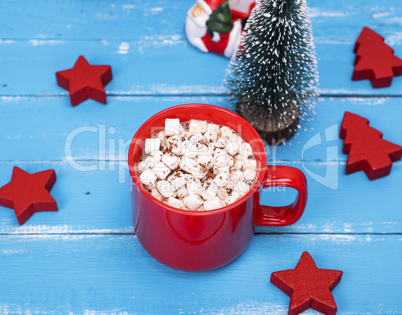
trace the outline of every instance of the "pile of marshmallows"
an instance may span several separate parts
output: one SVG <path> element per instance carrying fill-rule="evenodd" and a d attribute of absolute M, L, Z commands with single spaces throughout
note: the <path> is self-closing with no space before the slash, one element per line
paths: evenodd
<path fill-rule="evenodd" d="M 153 197 L 173 207 L 187 210 L 198 211 L 213 210 L 234 203 L 249 191 L 255 180 L 257 164 L 250 144 L 245 142 L 234 130 L 226 126 L 221 126 L 201 120 L 192 120 L 182 124 L 179 119 L 165 119 L 165 129 L 158 132 L 151 138 L 146 139 L 144 149 L 138 165 L 139 177 L 141 182 Z"/>

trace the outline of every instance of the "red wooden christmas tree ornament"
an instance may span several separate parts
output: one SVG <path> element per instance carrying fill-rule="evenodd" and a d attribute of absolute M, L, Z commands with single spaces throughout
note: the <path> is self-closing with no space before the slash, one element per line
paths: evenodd
<path fill-rule="evenodd" d="M 56 175 L 54 170 L 46 170 L 38 173 L 30 174 L 17 167 L 14 167 L 11 182 L 0 188 L 0 206 L 2 206 L 14 209 L 19 223 L 21 225 L 25 223 L 35 212 L 44 211 L 56 211 L 58 210 L 56 202 L 50 194 L 50 192 L 56 181 Z"/>
<path fill-rule="evenodd" d="M 402 75 L 402 60 L 394 55 L 394 51 L 391 47 L 384 43 L 384 37 L 383 37 L 367 27 L 364 27 L 356 42 L 354 50 L 356 55 L 354 72 L 353 73 L 352 80 L 358 80 L 369 79 L 374 88 L 386 87 L 391 85 L 392 79 L 395 76 Z"/>
<path fill-rule="evenodd" d="M 308 252 L 304 252 L 301 257 L 295 269 L 291 269 L 272 273 L 270 279 L 272 283 L 284 292 L 291 297 L 288 315 L 296 315 L 306 310 L 310 307 L 322 313 L 329 315 L 334 315 L 337 311 L 337 307 L 331 292 L 340 281 L 343 271 L 323 269 L 317 268 L 314 261 Z"/>
<path fill-rule="evenodd" d="M 369 179 L 372 180 L 388 175 L 390 173 L 393 161 L 401 160 L 402 154 L 402 147 L 386 140 L 382 139 L 382 133 L 375 129 L 369 126 L 369 120 L 355 114 L 349 112 L 345 112 L 341 127 L 340 136 L 344 141 L 343 152 L 349 154 L 346 166 L 346 173 L 349 174 L 360 170 L 364 171 Z"/>
<path fill-rule="evenodd" d="M 107 65 L 90 65 L 84 57 L 80 55 L 73 68 L 66 70 L 57 72 L 56 75 L 58 85 L 69 91 L 71 103 L 73 107 L 84 101 L 90 99 L 106 104 L 106 95 L 104 87 L 112 80 L 112 74 L 111 67 Z"/>

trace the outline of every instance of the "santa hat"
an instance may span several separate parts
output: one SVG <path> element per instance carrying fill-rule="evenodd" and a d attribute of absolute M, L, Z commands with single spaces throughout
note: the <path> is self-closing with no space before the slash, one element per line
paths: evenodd
<path fill-rule="evenodd" d="M 208 15 L 212 14 L 212 11 L 216 9 L 220 4 L 226 1 L 227 0 L 197 0 L 197 3 L 200 4 L 207 13 Z"/>

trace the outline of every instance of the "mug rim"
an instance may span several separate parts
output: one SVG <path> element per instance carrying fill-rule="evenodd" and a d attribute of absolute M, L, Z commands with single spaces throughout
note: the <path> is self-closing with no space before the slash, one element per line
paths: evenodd
<path fill-rule="evenodd" d="M 163 208 L 167 210 L 186 215 L 193 215 L 198 216 L 211 215 L 227 211 L 238 206 L 245 201 L 258 189 L 263 178 L 264 177 L 267 164 L 267 158 L 264 144 L 261 138 L 253 126 L 243 118 L 234 112 L 222 107 L 214 105 L 199 103 L 189 103 L 187 104 L 177 105 L 165 109 L 157 113 L 149 118 L 142 124 L 133 137 L 131 141 L 128 153 L 128 165 L 131 179 L 135 184 L 137 189 L 138 189 L 151 201 Z M 196 108 L 201 106 L 204 107 L 209 107 L 213 109 L 221 111 L 221 112 L 235 117 L 241 124 L 246 126 L 260 143 L 263 150 L 263 155 L 261 168 L 257 171 L 257 177 L 253 185 L 247 193 L 235 202 L 229 205 L 213 210 L 197 211 L 185 210 L 173 207 L 166 204 L 153 197 L 149 191 L 143 186 L 134 170 L 134 164 L 139 161 L 133 161 L 133 152 L 138 136 L 142 134 L 148 123 L 150 121 L 165 115 L 166 113 L 184 108 L 192 107 Z"/>

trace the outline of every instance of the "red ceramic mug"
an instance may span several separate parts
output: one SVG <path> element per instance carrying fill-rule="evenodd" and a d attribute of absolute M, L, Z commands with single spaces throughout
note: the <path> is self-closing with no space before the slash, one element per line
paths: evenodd
<path fill-rule="evenodd" d="M 134 227 L 137 238 L 150 255 L 167 266 L 186 271 L 205 271 L 220 267 L 232 261 L 243 251 L 250 241 L 254 233 L 256 226 L 283 226 L 293 224 L 301 217 L 307 202 L 307 185 L 305 176 L 300 170 L 287 166 L 266 166 L 267 159 L 263 142 L 253 127 L 245 120 L 233 112 L 220 107 L 202 104 L 187 104 L 169 108 L 160 112 L 149 119 L 139 128 L 132 141 L 129 150 L 128 163 L 132 181 L 132 200 Z M 242 138 L 251 145 L 257 162 L 257 176 L 254 184 L 248 193 L 236 202 L 220 209 L 208 211 L 190 211 L 174 208 L 163 203 L 156 199 L 144 188 L 139 180 L 137 165 L 144 147 L 145 139 L 150 137 L 153 131 L 163 129 L 166 118 L 179 118 L 182 123 L 193 119 L 206 120 L 219 125 L 225 125 L 237 131 Z M 288 206 L 276 207 L 260 205 L 259 196 L 261 188 L 283 186 L 294 188 L 298 191 L 298 196 L 294 202 Z"/>

